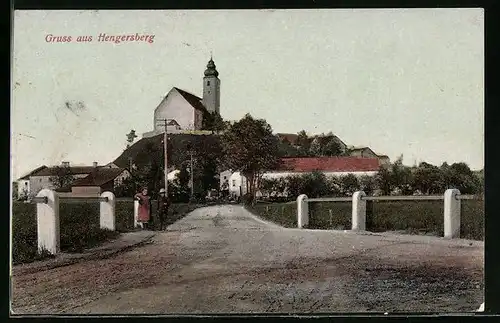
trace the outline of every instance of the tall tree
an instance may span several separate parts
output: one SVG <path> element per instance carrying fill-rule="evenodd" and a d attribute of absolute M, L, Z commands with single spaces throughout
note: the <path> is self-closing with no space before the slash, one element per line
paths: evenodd
<path fill-rule="evenodd" d="M 278 145 L 278 141 L 272 130 L 271 126 L 264 119 L 254 119 L 250 114 L 246 114 L 241 120 L 232 124 L 226 132 L 222 135 L 221 140 L 227 168 L 239 171 L 247 178 L 249 186 L 248 185 L 251 200 L 254 201 L 258 183 L 264 172 L 277 166 L 279 162 Z"/>
<path fill-rule="evenodd" d="M 71 168 L 68 166 L 62 165 L 64 166 L 58 166 L 54 167 L 55 171 L 54 170 L 54 175 L 49 178 L 49 180 L 52 184 L 54 187 L 54 189 L 60 189 L 66 187 L 71 184 L 74 180 L 75 179 L 71 171 Z"/>
<path fill-rule="evenodd" d="M 204 130 L 208 130 L 213 132 L 218 133 L 225 131 L 229 125 L 229 123 L 223 120 L 221 116 L 218 112 L 214 111 L 215 112 L 209 112 L 204 115 L 202 122 L 202 129 Z"/>
<path fill-rule="evenodd" d="M 127 136 L 127 143 L 126 148 L 128 148 L 132 145 L 134 141 L 137 136 L 135 130 L 132 129 L 126 136 Z"/>
<path fill-rule="evenodd" d="M 301 130 L 296 134 L 298 135 L 297 142 L 299 156 L 300 156 L 304 157 L 309 155 L 310 146 L 311 144 L 311 140 L 305 130 Z"/>

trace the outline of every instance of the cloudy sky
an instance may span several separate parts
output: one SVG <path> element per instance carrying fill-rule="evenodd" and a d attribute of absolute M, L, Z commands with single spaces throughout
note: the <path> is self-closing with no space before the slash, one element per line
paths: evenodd
<path fill-rule="evenodd" d="M 403 153 L 405 164 L 424 161 L 436 164 L 465 161 L 474 169 L 483 168 L 484 70 L 483 11 L 479 9 L 401 9 L 395 10 L 292 10 L 190 11 L 17 11 L 14 18 L 13 97 L 11 108 L 13 178 L 18 177 L 40 165 L 58 164 L 64 160 L 74 164 L 107 163 L 115 159 L 126 146 L 126 134 L 133 128 L 140 134 L 152 130 L 154 108 L 174 85 L 201 97 L 203 72 L 212 51 L 221 81 L 221 114 L 225 119 L 236 120 L 248 112 L 269 122 L 275 131 L 295 133 L 303 129 L 312 134 L 332 131 L 348 145 L 368 146 L 380 154 L 386 154 L 393 160 Z M 111 35 L 155 35 L 153 42 L 127 42 L 118 44 L 96 41 L 100 33 Z M 71 36 L 74 41 L 67 43 L 48 43 L 45 37 L 50 34 L 56 36 Z M 93 36 L 93 42 L 76 43 L 77 36 Z M 64 106 L 67 102 L 83 102 L 83 108 Z"/>

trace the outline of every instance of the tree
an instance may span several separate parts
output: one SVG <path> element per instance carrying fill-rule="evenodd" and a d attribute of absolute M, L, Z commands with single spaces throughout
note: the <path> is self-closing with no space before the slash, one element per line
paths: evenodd
<path fill-rule="evenodd" d="M 445 189 L 447 185 L 446 183 L 447 181 L 445 177 L 441 168 L 441 171 L 438 167 L 425 162 L 421 162 L 414 172 L 413 177 L 413 185 L 414 189 L 419 190 L 423 194 L 442 194 Z"/>
<path fill-rule="evenodd" d="M 319 137 L 315 137 L 317 138 L 314 138 L 309 146 L 309 150 L 307 154 L 307 156 L 313 156 L 318 157 L 316 156 L 321 156 L 321 150 L 322 150 L 320 138 Z"/>
<path fill-rule="evenodd" d="M 127 177 L 129 178 L 125 178 L 117 187 L 116 186 L 114 192 L 116 197 L 129 197 L 134 195 L 137 191 L 137 186 L 133 178 L 134 177 Z"/>
<path fill-rule="evenodd" d="M 277 138 L 273 134 L 271 126 L 263 119 L 254 119 L 250 114 L 246 114 L 242 119 L 231 125 L 227 131 L 222 134 L 221 139 L 223 151 L 225 156 L 225 164 L 228 169 L 238 170 L 245 176 L 248 181 L 248 185 L 251 201 L 255 200 L 256 189 L 264 171 L 275 168 L 279 164 L 278 142 Z"/>
<path fill-rule="evenodd" d="M 294 146 L 285 138 L 282 139 L 284 140 L 279 140 L 279 156 L 282 157 L 295 157 L 300 155 L 298 149 Z"/>
<path fill-rule="evenodd" d="M 209 112 L 204 115 L 202 122 L 202 129 L 212 131 L 218 133 L 225 131 L 228 128 L 229 124 L 228 122 L 224 121 L 220 114 L 216 111 L 212 111 L 214 112 Z"/>
<path fill-rule="evenodd" d="M 66 187 L 71 184 L 74 180 L 75 179 L 73 175 L 72 176 L 71 168 L 68 166 L 63 165 L 65 166 L 58 166 L 54 167 L 54 175 L 49 178 L 49 180 L 55 189 L 60 189 Z"/>
<path fill-rule="evenodd" d="M 344 176 L 343 175 L 340 179 L 341 185 L 341 192 L 345 195 L 351 195 L 358 190 L 359 190 L 360 186 L 358 178 L 353 174 L 348 174 Z"/>
<path fill-rule="evenodd" d="M 323 173 L 318 171 L 311 172 L 313 173 L 303 175 L 301 178 L 302 182 L 302 188 L 301 186 L 302 194 L 306 194 L 307 196 L 312 198 L 324 196 L 328 194 L 329 190 L 328 182 L 326 177 Z"/>
<path fill-rule="evenodd" d="M 391 165 L 391 184 L 394 189 L 399 189 L 403 195 L 411 195 L 414 190 L 411 184 L 413 183 L 412 177 L 412 173 L 409 167 L 405 166 L 402 161 L 403 159 L 403 154 Z"/>
<path fill-rule="evenodd" d="M 302 130 L 296 134 L 298 135 L 297 140 L 298 152 L 299 156 L 304 157 L 309 155 L 310 145 L 311 145 L 311 141 L 307 134 L 305 130 Z"/>
<path fill-rule="evenodd" d="M 376 180 L 373 176 L 365 175 L 364 175 L 359 178 L 360 189 L 366 193 L 368 195 L 372 195 L 376 187 Z"/>
<path fill-rule="evenodd" d="M 165 185 L 164 180 L 164 166 L 163 147 L 162 145 L 158 145 L 152 142 L 148 142 L 145 146 L 144 150 L 140 151 L 135 157 L 134 162 L 136 168 L 132 174 L 132 179 L 135 183 L 136 189 L 145 186 L 152 192 L 153 196 Z"/>
<path fill-rule="evenodd" d="M 469 167 L 466 163 L 461 162 L 459 163 L 455 163 L 447 168 L 443 167 L 445 172 L 444 176 L 447 187 L 445 188 L 455 188 L 459 190 L 463 194 L 472 194 L 476 193 L 481 190 L 482 184 L 480 180 Z"/>
<path fill-rule="evenodd" d="M 128 148 L 132 145 L 134 141 L 137 136 L 135 130 L 132 129 L 126 136 L 127 136 L 127 143 L 126 148 Z"/>
<path fill-rule="evenodd" d="M 382 195 L 390 195 L 391 192 L 393 187 L 390 169 L 385 167 L 380 167 L 379 171 L 378 172 L 375 177 L 375 180 L 377 188 L 381 191 Z"/>

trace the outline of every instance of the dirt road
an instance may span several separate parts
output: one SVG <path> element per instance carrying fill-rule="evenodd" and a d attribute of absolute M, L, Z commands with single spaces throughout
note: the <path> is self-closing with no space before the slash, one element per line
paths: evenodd
<path fill-rule="evenodd" d="M 286 229 L 259 220 L 240 206 L 215 206 L 195 210 L 188 216 L 169 227 L 167 232 L 158 233 L 150 244 L 107 259 L 90 261 L 37 273 L 13 277 L 13 309 L 15 313 L 141 314 L 257 312 L 270 312 L 279 313 L 380 311 L 384 312 L 419 311 L 435 311 L 444 312 L 475 311 L 483 301 L 483 242 L 461 240 L 446 240 L 434 237 L 394 235 L 367 235 L 341 232 Z"/>

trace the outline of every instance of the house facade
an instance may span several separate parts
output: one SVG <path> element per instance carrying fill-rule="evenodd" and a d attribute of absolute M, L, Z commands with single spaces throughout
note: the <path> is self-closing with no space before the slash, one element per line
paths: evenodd
<path fill-rule="evenodd" d="M 390 160 L 388 156 L 386 155 L 379 155 L 373 151 L 373 150 L 368 147 L 350 147 L 349 150 L 349 156 L 354 157 L 374 158 L 378 158 L 382 166 L 383 165 L 388 165 L 390 164 Z"/>

